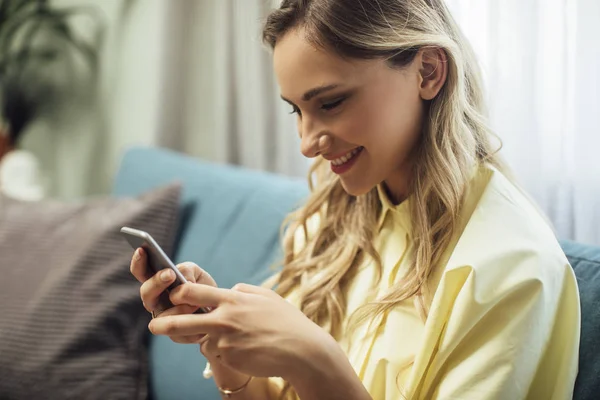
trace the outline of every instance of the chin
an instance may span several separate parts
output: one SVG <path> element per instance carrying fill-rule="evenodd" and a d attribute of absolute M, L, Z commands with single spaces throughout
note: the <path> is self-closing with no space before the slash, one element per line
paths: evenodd
<path fill-rule="evenodd" d="M 371 191 L 375 186 L 373 185 L 369 185 L 364 182 L 354 182 L 341 178 L 340 181 L 344 190 L 350 195 L 356 197 L 364 195 Z"/>

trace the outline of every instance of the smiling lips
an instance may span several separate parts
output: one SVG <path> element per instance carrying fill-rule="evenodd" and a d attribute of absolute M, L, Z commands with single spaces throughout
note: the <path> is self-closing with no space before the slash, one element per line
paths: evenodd
<path fill-rule="evenodd" d="M 340 157 L 330 160 L 331 166 L 332 171 L 337 174 L 341 174 L 345 172 L 351 168 L 356 160 L 363 149 L 362 146 L 352 150 Z"/>
<path fill-rule="evenodd" d="M 352 157 L 356 155 L 362 148 L 363 147 L 359 147 L 352 150 L 343 156 L 333 160 L 331 160 L 331 163 L 336 166 L 342 165 L 352 159 Z"/>

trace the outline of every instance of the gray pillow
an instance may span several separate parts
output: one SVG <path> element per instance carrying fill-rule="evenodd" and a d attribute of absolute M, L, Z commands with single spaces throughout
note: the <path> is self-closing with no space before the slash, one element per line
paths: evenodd
<path fill-rule="evenodd" d="M 105 198 L 76 203 L 49 201 L 27 203 L 0 196 L 0 399 L 144 399 L 148 397 L 147 366 L 147 325 L 150 319 L 139 298 L 139 283 L 129 274 L 129 263 L 133 251 L 119 233 L 120 226 L 129 226 L 148 231 L 168 253 L 172 249 L 177 227 L 180 185 L 171 185 L 135 198 Z"/>

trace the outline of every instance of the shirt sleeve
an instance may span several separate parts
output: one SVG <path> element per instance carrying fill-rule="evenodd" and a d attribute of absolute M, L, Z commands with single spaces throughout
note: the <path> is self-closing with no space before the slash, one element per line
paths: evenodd
<path fill-rule="evenodd" d="M 463 267 L 449 272 L 443 280 L 441 289 L 446 291 L 446 299 L 453 300 L 437 352 L 422 382 L 419 398 L 436 400 L 449 399 L 473 400 L 512 399 L 571 399 L 577 370 L 580 327 L 579 298 L 577 284 L 573 271 L 566 261 L 558 267 L 555 262 L 549 269 L 535 268 L 531 265 L 540 263 L 535 256 L 525 258 L 504 271 L 505 278 L 495 279 L 470 267 Z"/>

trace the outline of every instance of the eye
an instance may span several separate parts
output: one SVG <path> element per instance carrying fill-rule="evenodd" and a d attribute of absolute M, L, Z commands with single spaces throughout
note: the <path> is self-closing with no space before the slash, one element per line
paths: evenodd
<path fill-rule="evenodd" d="M 292 114 L 298 114 L 300 116 L 302 115 L 301 111 L 297 106 L 293 105 L 291 106 L 293 107 L 291 112 L 289 113 Z"/>
<path fill-rule="evenodd" d="M 346 99 L 346 97 L 344 97 L 329 103 L 326 103 L 322 104 L 321 109 L 327 111 L 329 111 L 341 105 Z"/>

